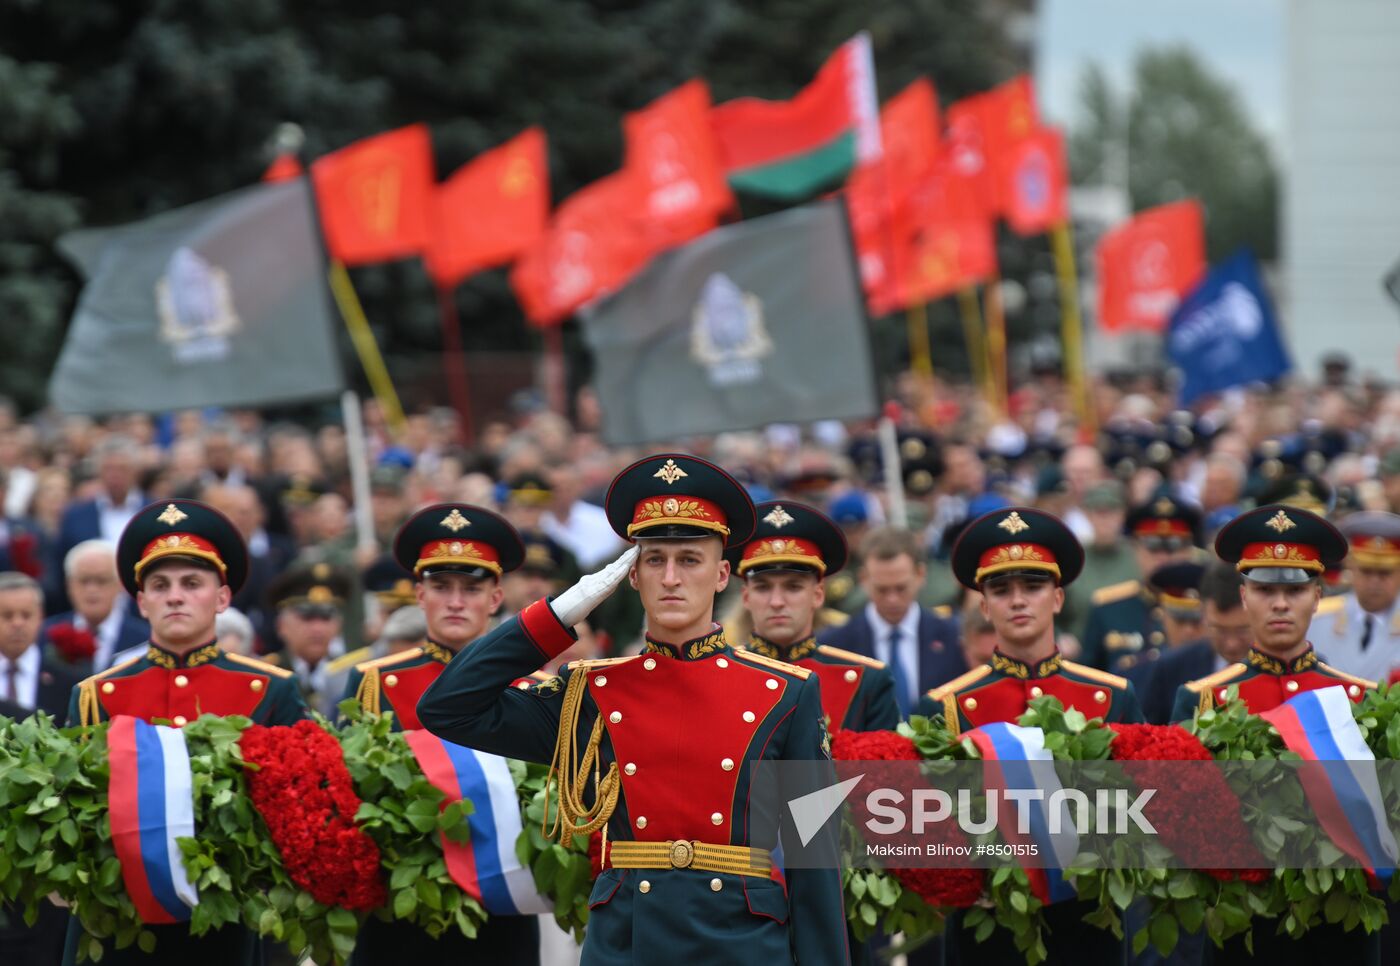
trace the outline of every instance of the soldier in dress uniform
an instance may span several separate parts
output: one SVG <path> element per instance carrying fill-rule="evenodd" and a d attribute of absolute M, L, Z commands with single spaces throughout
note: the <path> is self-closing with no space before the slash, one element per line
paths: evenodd
<path fill-rule="evenodd" d="M 1180 687 L 1172 720 L 1189 720 L 1195 713 L 1224 703 L 1235 689 L 1251 714 L 1272 710 L 1302 691 L 1341 686 L 1355 703 L 1375 684 L 1323 664 L 1306 637 L 1320 598 L 1323 571 L 1338 566 L 1348 553 L 1347 541 L 1329 522 L 1309 511 L 1290 506 L 1266 505 L 1242 515 L 1220 530 L 1215 545 L 1218 557 L 1234 564 L 1244 578 L 1240 594 L 1254 640 L 1246 660 Z M 1297 940 L 1289 939 L 1273 922 L 1255 922 L 1252 952 L 1238 936 L 1218 951 L 1207 945 L 1206 963 L 1268 963 L 1278 966 L 1339 962 L 1380 965 L 1380 933 L 1368 935 L 1358 928 L 1346 933 L 1340 924 L 1322 923 Z"/>
<path fill-rule="evenodd" d="M 1083 663 L 1122 675 L 1142 660 L 1144 649 L 1160 648 L 1165 640 L 1165 633 L 1155 612 L 1156 600 L 1146 581 L 1156 567 L 1192 558 L 1200 539 L 1200 516 L 1198 511 L 1168 494 L 1162 494 L 1130 511 L 1125 520 L 1125 530 L 1132 541 L 1140 573 L 1140 578 L 1101 588 L 1091 598 L 1091 608 L 1085 624 L 1082 655 Z"/>
<path fill-rule="evenodd" d="M 358 665 L 346 685 L 346 697 L 356 697 L 365 711 L 375 714 L 393 712 L 396 729 L 420 729 L 416 706 L 421 695 L 443 673 L 451 659 L 487 632 L 491 616 L 502 602 L 501 577 L 521 566 L 525 552 L 515 528 L 495 513 L 469 504 L 438 504 L 418 512 L 400 527 L 392 548 L 398 564 L 415 576 L 415 594 L 427 620 L 427 639 L 424 645 Z M 452 930 L 435 939 L 411 924 L 384 921 L 372 916 L 361 930 L 351 962 L 356 966 L 411 962 L 418 966 L 454 966 L 470 962 L 539 963 L 539 926 L 534 916 L 491 915 L 472 940 Z"/>
<path fill-rule="evenodd" d="M 771 861 L 773 842 L 752 840 L 770 804 L 749 794 L 754 760 L 824 761 L 830 757 L 818 677 L 806 668 L 730 648 L 713 619 L 714 596 L 727 585 L 731 570 L 721 550 L 743 545 L 755 529 L 754 507 L 738 481 L 706 461 L 678 453 L 645 458 L 618 474 L 604 502 L 615 531 L 638 546 L 554 598 L 536 602 L 454 660 L 421 700 L 418 715 L 428 729 L 450 741 L 517 758 L 554 763 L 563 835 L 604 830 L 603 868 L 590 897 L 591 916 L 582 958 L 585 965 L 667 961 L 688 964 L 845 964 L 849 960 L 839 872 L 829 869 L 777 869 Z M 571 629 L 625 579 L 640 593 L 646 614 L 646 644 L 641 655 L 571 663 L 558 676 L 520 691 L 507 685 L 573 644 Z"/>
<path fill-rule="evenodd" d="M 1340 522 L 1339 529 L 1348 540 L 1349 552 L 1346 563 L 1352 589 L 1342 596 L 1325 598 L 1313 619 L 1308 636 L 1317 652 L 1334 666 L 1347 673 L 1374 680 L 1387 680 L 1392 669 L 1400 665 L 1400 607 L 1395 606 L 1400 595 L 1400 516 L 1388 512 L 1370 511 L 1352 514 Z"/>
<path fill-rule="evenodd" d="M 124 714 L 181 727 L 201 714 L 246 716 L 262 725 L 292 725 L 307 714 L 291 671 L 221 650 L 215 642 L 215 619 L 242 585 L 248 570 L 248 553 L 242 537 L 231 521 L 210 506 L 191 500 L 173 500 L 146 506 L 129 522 L 118 542 L 117 559 L 120 580 L 152 627 L 147 652 L 82 681 L 73 691 L 68 722 L 87 726 Z M 147 926 L 158 937 L 154 953 L 144 954 L 134 945 L 124 949 L 106 948 L 103 964 L 197 963 L 201 966 L 248 966 L 258 960 L 256 934 L 232 924 L 198 938 L 190 935 L 187 924 Z M 65 964 L 74 963 L 81 930 L 78 908 L 69 928 Z"/>
<path fill-rule="evenodd" d="M 294 672 L 304 702 L 311 709 L 333 718 L 344 684 L 344 673 L 339 673 L 331 654 L 343 630 L 345 603 L 349 592 L 350 577 L 342 570 L 324 561 L 315 564 L 295 566 L 277 577 L 268 592 L 269 601 L 276 610 L 276 629 L 283 646 L 278 664 Z"/>
<path fill-rule="evenodd" d="M 1244 578 L 1241 595 L 1255 641 L 1244 661 L 1187 684 L 1178 691 L 1172 718 L 1178 721 L 1191 719 L 1196 711 L 1208 709 L 1225 702 L 1234 687 L 1252 714 L 1273 709 L 1299 692 L 1341 685 L 1355 702 L 1375 683 L 1322 663 L 1307 636 L 1321 596 L 1320 580 L 1324 570 L 1339 565 L 1349 552 L 1346 539 L 1326 520 L 1308 511 L 1289 506 L 1269 505 L 1242 514 L 1220 531 L 1214 543 L 1218 557 L 1234 564 Z"/>
<path fill-rule="evenodd" d="M 1199 587 L 1205 571 L 1205 564 L 1195 561 L 1185 561 L 1166 564 L 1154 570 L 1147 580 L 1147 586 L 1156 602 L 1153 615 L 1162 627 L 1163 639 L 1159 645 L 1151 645 L 1140 652 L 1138 660 L 1124 673 L 1141 695 L 1146 693 L 1148 683 L 1160 659 L 1172 650 L 1202 638 L 1203 607 Z"/>
<path fill-rule="evenodd" d="M 841 571 L 849 556 L 842 530 L 821 512 L 802 504 L 774 502 L 756 506 L 758 525 L 749 543 L 728 555 L 734 571 L 742 580 L 742 603 L 751 620 L 752 634 L 744 650 L 804 667 L 818 675 L 829 728 L 862 731 L 893 729 L 900 719 L 892 678 L 884 663 L 874 658 L 820 643 L 815 640 L 815 622 L 824 602 L 824 578 Z"/>
<path fill-rule="evenodd" d="M 1049 514 L 1029 507 L 1010 507 L 981 516 L 969 525 L 953 548 L 951 562 L 955 576 L 965 587 L 982 593 L 981 612 L 993 623 L 999 644 L 989 662 L 925 694 L 919 713 L 941 715 L 953 734 L 994 722 L 1016 722 L 1033 698 L 1050 695 L 1087 716 L 1113 722 L 1140 722 L 1144 720 L 1133 686 L 1122 677 L 1064 660 L 1056 645 L 1055 619 L 1064 605 L 1064 587 L 1078 576 L 1085 556 L 1079 542 L 1063 522 Z M 1119 964 L 1123 944 L 1110 933 L 1083 923 L 1087 903 L 1067 901 L 1045 907 L 1049 964 Z M 1004 931 L 994 932 L 985 942 L 977 943 L 972 931 L 962 929 L 960 916 L 947 938 L 950 960 L 966 964 L 1024 964 L 1025 958 Z"/>

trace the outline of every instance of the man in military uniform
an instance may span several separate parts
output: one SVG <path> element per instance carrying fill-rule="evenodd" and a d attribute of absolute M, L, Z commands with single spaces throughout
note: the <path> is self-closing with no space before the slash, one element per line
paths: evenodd
<path fill-rule="evenodd" d="M 501 577 L 521 566 L 525 553 L 518 533 L 505 519 L 488 510 L 467 504 L 437 504 L 420 511 L 403 524 L 394 540 L 393 553 L 401 566 L 416 577 L 415 594 L 427 621 L 428 638 L 422 646 L 357 665 L 346 685 L 346 697 L 355 697 L 367 713 L 393 713 L 396 728 L 419 729 L 417 702 L 453 658 L 487 632 L 491 616 L 502 602 Z M 538 922 L 531 916 L 492 915 L 473 941 L 454 931 L 435 939 L 411 925 L 371 918 L 366 921 L 351 961 L 358 966 L 411 962 L 418 966 L 453 966 L 466 962 L 539 962 Z"/>
<path fill-rule="evenodd" d="M 982 593 L 981 610 L 997 630 L 998 646 L 991 661 L 927 693 L 919 710 L 926 715 L 940 714 L 954 734 L 995 722 L 1016 722 L 1032 699 L 1048 694 L 1089 717 L 1114 722 L 1143 722 L 1143 717 L 1133 686 L 1124 678 L 1064 660 L 1056 646 L 1055 618 L 1063 608 L 1064 587 L 1078 576 L 1085 555 L 1076 537 L 1058 518 L 1030 507 L 1012 507 L 981 516 L 969 525 L 953 548 L 951 566 L 963 586 Z M 1049 963 L 1118 964 L 1122 955 L 1121 942 L 1107 932 L 1084 924 L 1085 903 L 1070 901 L 1047 906 Z M 1023 964 L 1025 959 L 1005 932 L 998 931 L 981 944 L 958 920 L 947 940 L 960 963 Z"/>
<path fill-rule="evenodd" d="M 1179 690 L 1172 720 L 1189 720 L 1196 712 L 1220 705 L 1236 692 L 1251 714 L 1272 710 L 1303 691 L 1341 686 L 1355 703 L 1375 684 L 1323 664 L 1306 637 L 1321 596 L 1321 576 L 1326 569 L 1338 566 L 1348 553 L 1347 541 L 1329 522 L 1305 509 L 1270 504 L 1241 515 L 1221 530 L 1214 545 L 1220 559 L 1234 564 L 1243 577 L 1241 597 L 1254 640 L 1245 660 L 1185 685 Z M 1280 934 L 1275 922 L 1257 922 L 1253 931 L 1253 950 L 1247 949 L 1241 937 L 1227 941 L 1223 950 L 1208 950 L 1208 962 L 1229 963 L 1311 964 L 1321 962 L 1339 962 L 1380 965 L 1380 936 L 1355 929 L 1346 933 L 1340 924 L 1321 924 L 1296 941 Z"/>
<path fill-rule="evenodd" d="M 1393 667 L 1400 665 L 1400 607 L 1395 606 L 1400 595 L 1400 516 L 1385 512 L 1361 512 L 1346 517 L 1338 527 L 1350 544 L 1346 565 L 1352 589 L 1343 595 L 1324 599 L 1313 619 L 1308 636 L 1318 653 L 1343 672 L 1374 680 L 1387 680 Z"/>
<path fill-rule="evenodd" d="M 1234 563 L 1244 579 L 1241 594 L 1254 642 L 1244 661 L 1187 684 L 1178 691 L 1172 718 L 1179 721 L 1191 719 L 1195 712 L 1225 703 L 1234 687 L 1252 714 L 1271 710 L 1302 691 L 1342 685 L 1354 702 L 1376 684 L 1322 663 L 1307 636 L 1321 596 L 1320 579 L 1325 569 L 1339 565 L 1349 552 L 1346 539 L 1325 519 L 1300 508 L 1269 505 L 1244 513 L 1221 530 L 1214 545 L 1221 560 Z"/>
<path fill-rule="evenodd" d="M 807 668 L 820 678 L 823 704 L 829 728 L 862 731 L 893 729 L 900 719 L 892 678 L 883 661 L 815 641 L 815 622 L 824 602 L 824 578 L 841 570 L 847 561 L 847 547 L 841 530 L 821 512 L 798 503 L 762 503 L 756 507 L 758 524 L 750 542 L 728 555 L 734 570 L 742 580 L 742 604 L 751 620 L 752 634 L 745 650 Z"/>
<path fill-rule="evenodd" d="M 714 596 L 727 585 L 731 569 L 721 550 L 746 543 L 756 525 L 753 506 L 741 485 L 714 464 L 682 454 L 659 454 L 632 464 L 614 480 L 605 502 L 609 520 L 620 536 L 639 544 L 600 572 L 587 576 L 552 601 L 539 600 L 455 659 L 420 701 L 419 717 L 430 730 L 448 740 L 502 755 L 554 764 L 559 800 L 559 835 L 604 833 L 603 868 L 590 897 L 591 916 L 583 954 L 585 964 L 666 960 L 689 964 L 845 964 L 849 959 L 839 873 L 832 869 L 777 869 L 771 861 L 775 841 L 754 841 L 750 833 L 775 817 L 764 797 L 749 796 L 754 760 L 824 761 L 829 755 L 818 677 L 807 669 L 729 647 L 713 617 Z M 573 644 L 571 628 L 625 579 L 640 593 L 647 617 L 646 644 L 642 655 L 572 663 L 557 677 L 520 691 L 507 685 Z"/>
<path fill-rule="evenodd" d="M 1144 700 L 1149 681 L 1161 659 L 1174 650 L 1199 640 L 1202 635 L 1203 607 L 1199 588 L 1206 566 L 1194 560 L 1166 564 L 1154 570 L 1147 580 L 1147 587 L 1156 602 L 1153 614 L 1162 627 L 1163 639 L 1159 645 L 1144 648 L 1135 664 L 1124 673 Z"/>
<path fill-rule="evenodd" d="M 1119 674 L 1125 673 L 1143 659 L 1145 650 L 1161 647 L 1165 640 L 1165 633 L 1155 612 L 1156 600 L 1146 582 L 1153 571 L 1164 564 L 1191 559 L 1199 542 L 1200 518 L 1197 510 L 1164 493 L 1133 509 L 1126 517 L 1125 529 L 1133 544 L 1139 571 L 1139 578 L 1102 588 L 1093 595 L 1082 641 L 1081 659 L 1084 664 L 1109 670 Z"/>
<path fill-rule="evenodd" d="M 202 714 L 249 716 L 255 723 L 272 726 L 293 724 L 307 714 L 291 672 L 254 659 L 224 652 L 215 643 L 215 620 L 248 574 L 248 554 L 240 533 L 226 517 L 205 504 L 189 500 L 174 500 L 146 506 L 129 522 L 117 544 L 119 578 L 152 628 L 146 653 L 90 677 L 74 688 L 69 711 L 69 724 L 93 725 L 120 714 L 182 726 Z M 134 945 L 124 949 L 106 949 L 104 964 L 198 963 L 202 966 L 247 966 L 257 960 L 256 935 L 240 926 L 227 926 L 201 937 L 191 937 L 187 924 L 147 926 L 158 937 L 154 953 L 144 954 Z M 75 908 L 64 963 L 74 963 L 81 930 Z"/>
<path fill-rule="evenodd" d="M 1066 588 L 1066 605 L 1060 620 L 1060 625 L 1080 637 L 1090 609 L 1093 594 L 1103 588 L 1135 580 L 1139 570 L 1133 547 L 1124 531 L 1126 507 L 1123 485 L 1112 479 L 1089 487 L 1082 498 L 1081 506 L 1092 534 L 1091 538 L 1085 545 L 1085 566 L 1080 576 L 1071 587 Z"/>
<path fill-rule="evenodd" d="M 310 708 L 333 718 L 342 691 L 332 682 L 336 676 L 331 655 L 332 648 L 341 637 L 344 607 L 350 582 L 348 575 L 325 562 L 306 566 L 296 566 L 280 575 L 268 590 L 268 597 L 276 612 L 276 631 L 283 644 L 279 663 L 293 671 L 304 702 Z"/>

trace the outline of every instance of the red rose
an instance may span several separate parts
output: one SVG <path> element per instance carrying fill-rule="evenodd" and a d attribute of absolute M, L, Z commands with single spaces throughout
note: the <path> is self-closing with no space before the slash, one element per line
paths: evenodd
<path fill-rule="evenodd" d="M 71 664 L 92 659 L 96 652 L 97 644 L 95 637 L 89 630 L 78 628 L 70 623 L 59 623 L 50 627 L 47 633 L 48 638 L 62 659 Z"/>

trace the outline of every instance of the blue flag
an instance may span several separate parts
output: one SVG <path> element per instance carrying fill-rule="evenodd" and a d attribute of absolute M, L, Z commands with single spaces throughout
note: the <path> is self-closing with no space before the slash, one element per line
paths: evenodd
<path fill-rule="evenodd" d="M 1184 297 L 1170 318 L 1167 333 L 1167 350 L 1172 361 L 1183 373 L 1179 402 L 1186 406 L 1201 396 L 1256 382 L 1271 382 L 1289 371 L 1292 365 L 1252 254 L 1242 250 L 1212 269 L 1198 286 Z"/>

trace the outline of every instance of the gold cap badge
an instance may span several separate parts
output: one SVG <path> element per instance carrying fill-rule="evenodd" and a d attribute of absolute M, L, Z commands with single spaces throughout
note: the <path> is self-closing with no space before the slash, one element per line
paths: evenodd
<path fill-rule="evenodd" d="M 449 515 L 442 520 L 440 524 L 455 533 L 469 526 L 471 522 L 463 516 L 458 509 L 454 507 Z"/>
<path fill-rule="evenodd" d="M 188 515 L 179 509 L 175 504 L 171 503 L 164 510 L 157 518 L 158 521 L 173 527 L 184 520 L 188 519 Z"/>
<path fill-rule="evenodd" d="M 1278 510 L 1276 514 L 1267 521 L 1265 525 L 1281 534 L 1296 527 L 1296 523 L 1289 518 L 1283 510 Z"/>
<path fill-rule="evenodd" d="M 776 505 L 762 520 L 778 530 L 790 523 L 794 522 L 794 518 L 780 505 Z"/>
<path fill-rule="evenodd" d="M 667 459 L 665 463 L 652 477 L 661 479 L 669 485 L 673 485 L 679 479 L 685 478 L 689 475 L 676 464 L 673 459 Z"/>
<path fill-rule="evenodd" d="M 997 526 L 1006 531 L 1013 536 L 1030 528 L 1028 524 L 1020 517 L 1018 512 L 1012 511 L 1007 517 L 1000 522 Z"/>

